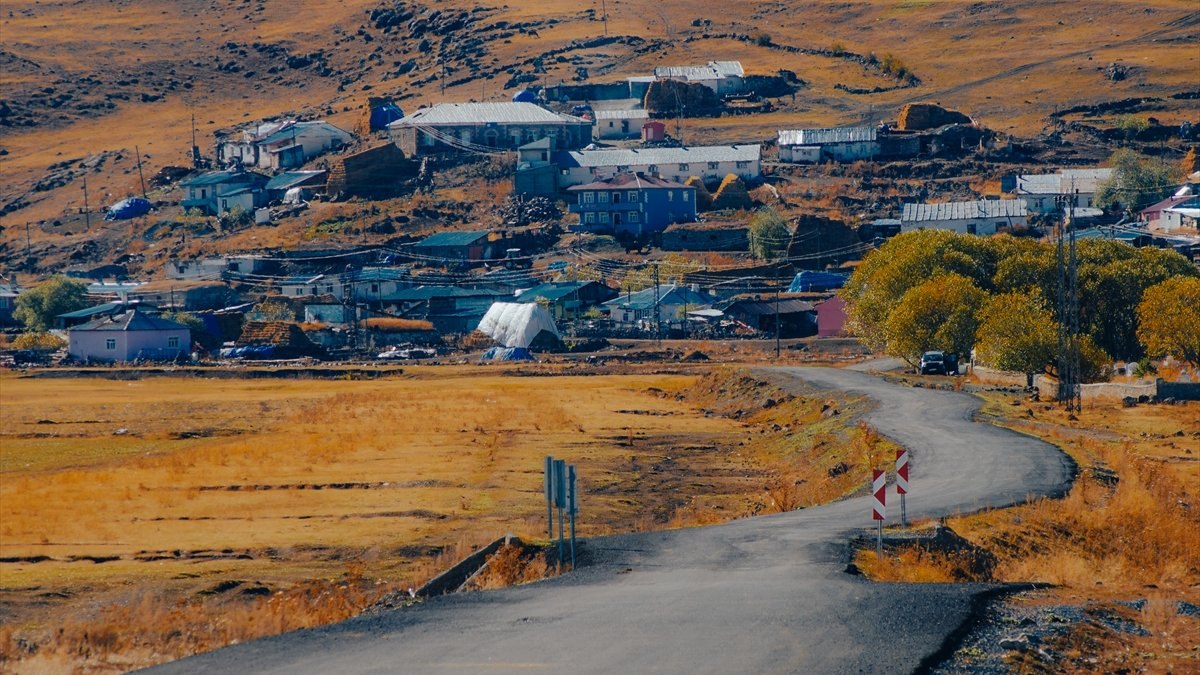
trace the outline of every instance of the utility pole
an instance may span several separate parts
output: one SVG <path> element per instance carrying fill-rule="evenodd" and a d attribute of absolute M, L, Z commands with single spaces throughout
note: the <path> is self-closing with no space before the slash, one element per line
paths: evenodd
<path fill-rule="evenodd" d="M 84 207 L 85 223 L 85 231 L 90 231 L 90 209 L 86 175 L 85 177 L 84 175 L 82 188 L 85 205 Z"/>
<path fill-rule="evenodd" d="M 1081 408 L 1081 399 L 1079 333 L 1079 313 L 1076 238 L 1072 218 L 1077 196 L 1072 182 L 1071 192 L 1056 199 L 1063 210 L 1056 246 L 1056 258 L 1058 274 L 1057 292 L 1058 310 L 1058 384 L 1057 399 L 1070 412 L 1078 412 Z"/>
<path fill-rule="evenodd" d="M 656 260 L 654 264 L 654 271 L 653 275 L 655 290 L 655 300 L 654 304 L 655 318 L 655 338 L 656 344 L 661 344 L 661 318 L 660 295 L 660 271 L 659 264 Z"/>
<path fill-rule="evenodd" d="M 606 0 L 602 0 L 602 18 L 604 25 L 604 35 L 607 36 L 608 34 L 608 20 L 606 6 Z"/>
<path fill-rule="evenodd" d="M 780 357 L 781 353 L 781 344 L 780 307 L 781 284 L 777 274 L 776 283 L 775 306 L 775 357 L 777 361 Z"/>
<path fill-rule="evenodd" d="M 135 144 L 135 153 L 137 153 L 137 165 L 143 198 L 143 199 L 147 199 L 147 192 L 142 167 L 141 154 L 139 148 Z"/>

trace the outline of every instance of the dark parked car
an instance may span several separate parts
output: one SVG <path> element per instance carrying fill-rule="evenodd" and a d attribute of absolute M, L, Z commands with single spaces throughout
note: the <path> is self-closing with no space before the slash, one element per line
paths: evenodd
<path fill-rule="evenodd" d="M 939 351 L 929 351 L 923 353 L 918 365 L 918 371 L 922 374 L 958 375 L 959 371 L 958 354 Z"/>

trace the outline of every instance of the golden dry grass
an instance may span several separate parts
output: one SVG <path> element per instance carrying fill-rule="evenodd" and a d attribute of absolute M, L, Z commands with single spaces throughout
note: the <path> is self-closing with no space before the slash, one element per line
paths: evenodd
<path fill-rule="evenodd" d="M 716 522 L 776 508 L 766 490 L 795 457 L 783 453 L 778 432 L 748 435 L 768 419 L 738 420 L 703 414 L 690 399 L 696 376 L 508 377 L 501 371 L 468 368 L 414 369 L 402 377 L 372 381 L 20 379 L 10 374 L 0 378 L 0 554 L 1 658 L 24 669 L 86 668 L 104 673 L 168 659 L 226 643 L 350 616 L 380 596 L 417 585 L 483 543 L 509 531 L 536 540 L 542 533 L 541 457 L 549 452 L 579 465 L 585 505 L 580 536 Z M 502 563 L 486 585 L 540 576 L 545 570 Z M 41 645 L 35 656 L 22 645 Z"/>

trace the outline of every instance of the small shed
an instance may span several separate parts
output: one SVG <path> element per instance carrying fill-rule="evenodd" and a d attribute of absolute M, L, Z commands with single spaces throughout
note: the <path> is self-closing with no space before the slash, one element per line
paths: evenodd
<path fill-rule="evenodd" d="M 456 231 L 436 233 L 413 245 L 413 252 L 425 256 L 442 260 L 479 261 L 490 257 L 491 248 L 488 244 L 489 231 Z"/>
<path fill-rule="evenodd" d="M 652 120 L 642 125 L 642 140 L 644 143 L 653 142 L 661 142 L 665 140 L 666 136 L 666 125 L 661 122 Z"/>
<path fill-rule="evenodd" d="M 817 305 L 816 310 L 817 332 L 818 337 L 841 337 L 847 335 L 846 324 L 845 301 L 835 295 Z"/>

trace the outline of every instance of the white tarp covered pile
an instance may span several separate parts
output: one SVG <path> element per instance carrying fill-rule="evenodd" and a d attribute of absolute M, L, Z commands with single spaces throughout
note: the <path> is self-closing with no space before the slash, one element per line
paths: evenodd
<path fill-rule="evenodd" d="M 550 312 L 536 303 L 516 303 L 496 302 L 490 307 L 478 326 L 478 330 L 493 338 L 504 347 L 528 348 L 541 333 L 546 332 L 555 338 L 562 340 Z"/>

